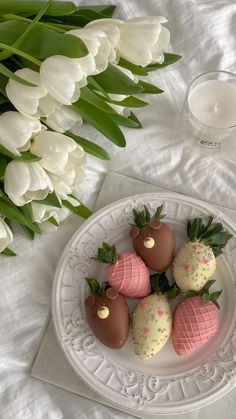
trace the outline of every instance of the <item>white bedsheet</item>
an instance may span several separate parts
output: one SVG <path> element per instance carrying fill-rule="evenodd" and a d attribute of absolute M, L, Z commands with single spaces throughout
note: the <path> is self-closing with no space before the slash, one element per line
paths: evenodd
<path fill-rule="evenodd" d="M 101 144 L 107 146 L 112 156 L 109 165 L 94 159 L 89 159 L 87 177 L 78 195 L 91 205 L 94 203 L 106 171 L 111 170 L 173 190 L 236 209 L 236 141 L 227 144 L 224 151 L 215 154 L 202 152 L 199 148 L 193 148 L 187 137 L 181 134 L 178 129 L 177 118 L 186 87 L 193 78 L 203 72 L 216 69 L 224 69 L 235 73 L 236 27 L 236 2 L 228 0 L 113 0 L 95 1 L 81 1 L 81 4 L 118 4 L 118 17 L 124 18 L 142 15 L 163 15 L 169 19 L 168 26 L 172 35 L 169 51 L 181 54 L 184 58 L 180 62 L 158 72 L 152 73 L 149 80 L 164 90 L 164 94 L 157 96 L 149 96 L 151 106 L 136 112 L 143 124 L 143 130 L 124 129 L 128 143 L 126 149 L 119 149 L 114 147 L 96 133 L 96 137 Z M 34 242 L 30 242 L 17 227 L 14 247 L 18 254 L 17 258 L 1 258 L 0 283 L 0 418 L 5 419 L 88 419 L 111 419 L 131 417 L 90 401 L 58 388 L 31 378 L 29 373 L 50 316 L 50 297 L 52 281 L 56 265 L 63 248 L 74 231 L 82 221 L 72 216 L 70 221 L 56 233 L 37 238 Z M 84 126 L 83 131 L 88 137 L 93 131 Z"/>

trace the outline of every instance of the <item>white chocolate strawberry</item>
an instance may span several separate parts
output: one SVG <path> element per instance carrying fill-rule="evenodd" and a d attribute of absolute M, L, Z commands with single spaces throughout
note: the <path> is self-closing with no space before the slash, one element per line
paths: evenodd
<path fill-rule="evenodd" d="M 143 360 L 151 358 L 159 352 L 166 344 L 170 336 L 172 328 L 172 316 L 170 306 L 167 297 L 173 298 L 177 295 L 179 291 L 175 285 L 170 286 L 165 273 L 159 274 L 151 275 L 151 283 L 154 294 L 144 298 L 138 304 L 132 317 L 132 321 L 131 325 L 136 354 Z"/>
<path fill-rule="evenodd" d="M 169 304 L 167 298 L 162 295 L 153 294 L 143 299 L 137 306 L 132 318 L 132 329 L 135 347 L 135 353 L 142 359 L 149 359 L 158 353 L 165 345 L 170 337 L 172 326 L 172 316 Z"/>
<path fill-rule="evenodd" d="M 173 264 L 173 271 L 175 280 L 178 286 L 184 291 L 192 290 L 195 291 L 200 291 L 208 281 L 214 274 L 216 267 L 216 257 L 221 254 L 223 249 L 232 235 L 223 229 L 222 223 L 213 223 L 213 217 L 209 217 L 207 224 L 205 225 L 200 217 L 188 221 L 187 226 L 187 234 L 190 240 L 190 242 L 183 244 L 178 250 L 175 256 Z"/>
<path fill-rule="evenodd" d="M 216 267 L 216 259 L 213 252 L 211 248 L 199 242 L 190 242 L 183 245 L 178 251 L 174 262 L 173 269 L 175 280 L 179 287 L 183 290 L 192 290 L 199 291 L 205 284 L 214 274 Z"/>

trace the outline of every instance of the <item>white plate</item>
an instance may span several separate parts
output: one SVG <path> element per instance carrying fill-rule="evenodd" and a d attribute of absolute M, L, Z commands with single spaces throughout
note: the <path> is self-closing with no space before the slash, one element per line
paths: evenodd
<path fill-rule="evenodd" d="M 55 277 L 53 292 L 53 316 L 57 337 L 66 356 L 77 374 L 91 387 L 102 396 L 126 408 L 151 414 L 171 414 L 188 411 L 206 405 L 227 393 L 236 383 L 236 325 L 235 321 L 236 309 L 236 226 L 220 212 L 209 205 L 198 200 L 169 193 L 139 195 L 124 199 L 106 207 L 90 217 L 74 235 L 68 244 L 60 260 Z M 133 344 L 131 338 L 121 350 L 112 350 L 106 347 L 94 337 L 87 323 L 84 308 L 84 301 L 89 292 L 85 279 L 86 276 L 94 276 L 101 280 L 106 280 L 106 266 L 95 262 L 91 259 L 103 241 L 116 244 L 119 252 L 132 250 L 131 241 L 128 234 L 133 208 L 141 209 L 144 203 L 153 214 L 155 208 L 163 203 L 166 216 L 165 221 L 173 225 L 177 238 L 177 246 L 187 239 L 185 234 L 186 222 L 189 217 L 213 214 L 234 236 L 227 245 L 223 255 L 218 257 L 215 278 L 217 282 L 216 289 L 222 289 L 219 332 L 209 342 L 188 356 L 180 357 L 175 354 L 170 341 L 156 356 L 147 361 L 141 361 L 134 353 Z"/>

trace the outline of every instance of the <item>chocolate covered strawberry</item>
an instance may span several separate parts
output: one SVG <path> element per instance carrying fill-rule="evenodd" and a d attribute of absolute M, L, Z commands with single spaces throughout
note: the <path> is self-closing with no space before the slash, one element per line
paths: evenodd
<path fill-rule="evenodd" d="M 88 296 L 85 301 L 85 306 L 86 316 L 90 327 L 95 336 L 105 345 L 113 349 L 119 349 L 124 345 L 128 337 L 129 331 L 129 312 L 127 303 L 125 298 L 117 292 L 117 290 L 111 287 L 106 283 L 101 285 L 93 278 L 87 278 L 87 282 L 90 288 L 92 295 Z"/>
<path fill-rule="evenodd" d="M 172 316 L 168 298 L 174 298 L 178 293 L 178 289 L 175 285 L 169 286 L 168 280 L 164 272 L 161 275 L 155 274 L 151 276 L 152 289 L 154 293 L 140 301 L 135 310 L 132 317 L 132 321 L 131 325 L 135 348 L 135 353 L 143 360 L 149 359 L 158 353 L 165 345 L 170 337 L 172 326 Z"/>
<path fill-rule="evenodd" d="M 130 235 L 132 239 L 133 245 L 136 252 L 143 260 L 149 268 L 157 272 L 162 272 L 166 271 L 173 261 L 175 245 L 175 235 L 171 227 L 167 224 L 159 221 L 166 216 L 162 212 L 163 206 L 158 207 L 153 217 L 152 218 L 146 206 L 144 206 L 144 211 L 139 211 L 133 210 L 134 218 L 134 222 L 130 231 Z"/>
<path fill-rule="evenodd" d="M 173 265 L 173 271 L 176 283 L 183 290 L 193 290 L 198 291 L 203 288 L 206 283 L 214 274 L 216 267 L 216 257 L 221 254 L 223 249 L 232 235 L 223 229 L 222 223 L 213 223 L 213 216 L 210 216 L 206 225 L 201 218 L 195 218 L 187 222 L 187 234 L 190 241 L 182 245 L 178 250 L 175 257 Z"/>
<path fill-rule="evenodd" d="M 221 293 L 221 291 L 216 291 L 209 295 L 209 288 L 215 281 L 211 279 L 200 292 L 189 291 L 184 294 L 191 295 L 183 300 L 177 307 L 174 316 L 172 342 L 173 346 L 177 354 L 181 356 L 188 355 L 196 349 L 209 341 L 209 339 L 215 335 L 218 329 L 218 314 L 217 310 L 219 307 L 217 300 Z"/>
<path fill-rule="evenodd" d="M 109 284 L 113 287 L 120 293 L 125 296 L 134 298 L 139 297 L 143 297 L 149 295 L 151 291 L 149 276 L 149 273 L 144 263 L 140 257 L 134 253 L 126 252 L 119 254 L 118 253 L 115 246 L 111 246 L 105 242 L 98 250 L 98 253 L 94 260 L 109 264 L 107 275 Z"/>

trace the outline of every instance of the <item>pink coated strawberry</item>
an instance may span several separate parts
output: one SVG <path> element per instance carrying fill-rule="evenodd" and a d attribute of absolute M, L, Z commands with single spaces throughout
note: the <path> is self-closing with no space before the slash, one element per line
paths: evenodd
<path fill-rule="evenodd" d="M 94 260 L 111 264 L 108 268 L 108 282 L 113 287 L 121 294 L 127 297 L 133 298 L 144 297 L 150 294 L 151 290 L 149 275 L 148 269 L 140 257 L 134 253 L 129 252 L 125 252 L 119 255 L 114 245 L 112 246 L 104 242 L 98 250 L 97 257 L 93 258 Z"/>
<path fill-rule="evenodd" d="M 213 280 L 208 282 L 201 292 L 201 295 L 196 295 L 186 298 L 177 306 L 174 317 L 172 341 L 173 346 L 177 354 L 181 356 L 188 355 L 196 349 L 209 341 L 209 339 L 215 335 L 218 329 L 218 315 L 217 311 L 218 303 L 216 301 L 222 291 L 213 292 L 210 296 L 208 292 L 209 288 L 214 281 Z"/>

